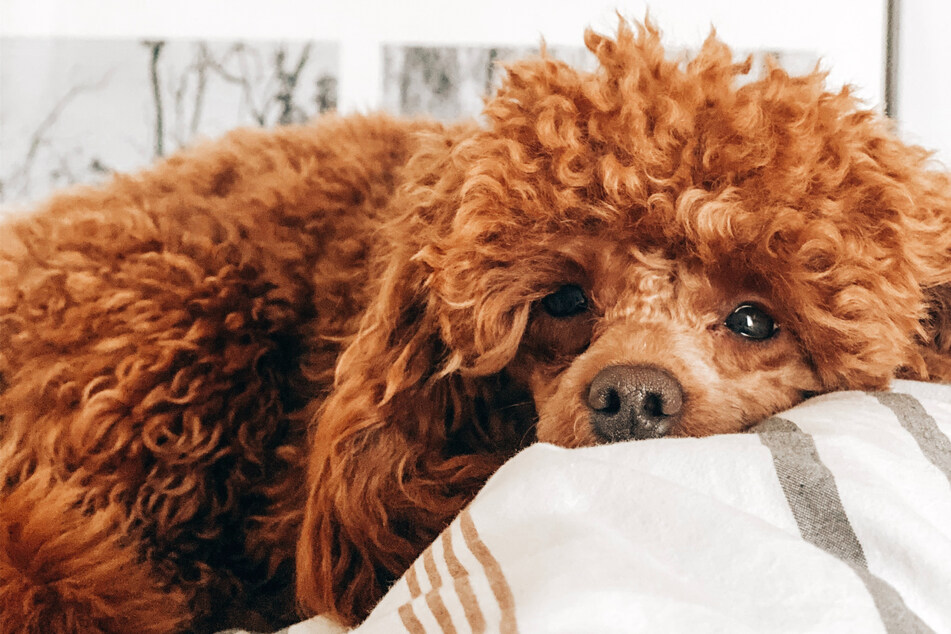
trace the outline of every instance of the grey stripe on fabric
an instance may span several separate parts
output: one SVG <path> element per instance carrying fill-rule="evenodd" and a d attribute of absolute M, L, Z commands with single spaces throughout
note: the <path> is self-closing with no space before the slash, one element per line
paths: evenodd
<path fill-rule="evenodd" d="M 869 571 L 863 548 L 852 527 L 841 501 L 833 474 L 821 460 L 812 437 L 805 433 L 793 422 L 779 417 L 772 417 L 752 430 L 757 433 L 762 444 L 770 450 L 779 481 L 803 538 L 807 541 L 844 561 L 858 574 L 872 597 L 887 632 L 899 634 L 933 632 L 917 615 L 908 608 L 899 594 L 892 586 Z"/>
<path fill-rule="evenodd" d="M 840 500 L 833 475 L 820 460 L 813 439 L 790 421 L 774 417 L 761 424 L 756 430 L 762 443 L 771 451 L 778 476 L 788 502 L 804 539 L 848 563 L 867 567 L 864 551 L 851 526 Z"/>
<path fill-rule="evenodd" d="M 951 440 L 939 429 L 935 420 L 924 408 L 916 398 L 907 394 L 891 392 L 882 392 L 874 394 L 878 401 L 890 409 L 895 415 L 903 427 L 915 440 L 925 457 L 943 473 L 951 485 Z"/>

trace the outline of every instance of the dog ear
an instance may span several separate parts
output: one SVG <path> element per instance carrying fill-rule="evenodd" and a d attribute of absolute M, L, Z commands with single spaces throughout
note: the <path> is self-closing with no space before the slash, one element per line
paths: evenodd
<path fill-rule="evenodd" d="M 812 334 L 824 340 L 815 346 L 838 355 L 820 365 L 832 369 L 848 379 L 838 384 L 830 377 L 833 387 L 879 389 L 870 380 L 877 376 L 884 381 L 894 373 L 909 379 L 951 380 L 951 175 L 937 168 L 928 150 L 902 142 L 888 122 L 871 112 L 858 109 L 841 116 L 840 140 L 849 150 L 848 168 L 839 177 L 838 191 L 848 221 L 832 233 L 840 236 L 824 249 L 812 247 L 829 241 L 828 235 L 808 241 L 799 258 L 813 251 L 819 256 L 812 273 L 813 288 L 827 286 L 836 290 L 822 305 L 835 304 L 836 310 L 825 311 L 838 322 L 825 332 L 814 328 Z M 844 101 L 851 98 L 846 90 L 831 98 Z M 790 292 L 789 296 L 804 297 L 805 291 Z"/>
<path fill-rule="evenodd" d="M 951 174 L 938 171 L 920 171 L 915 180 L 909 183 L 910 194 L 914 201 L 914 212 L 906 222 L 908 226 L 910 260 L 915 264 L 916 276 L 923 292 L 926 313 L 922 319 L 918 336 L 920 359 L 913 359 L 904 370 L 904 376 L 935 381 L 951 382 Z"/>
<path fill-rule="evenodd" d="M 307 499 L 297 558 L 297 590 L 299 602 L 307 612 L 329 614 L 349 624 L 362 619 L 424 547 L 438 535 L 510 453 L 494 450 L 512 440 L 498 441 L 499 423 L 497 409 L 485 406 L 500 388 L 497 372 L 514 353 L 512 337 L 489 341 L 512 320 L 504 315 L 492 318 L 493 307 L 479 309 L 471 303 L 452 304 L 444 278 L 432 270 L 448 249 L 443 238 L 452 233 L 452 220 L 458 205 L 447 190 L 460 191 L 458 182 L 451 187 L 442 181 L 451 177 L 421 174 L 413 182 L 429 184 L 404 193 L 396 208 L 411 209 L 384 230 L 392 250 L 380 259 L 380 284 L 355 336 L 338 360 L 333 391 L 317 415 L 310 455 Z M 438 173 L 440 162 L 433 160 L 428 167 Z"/>
<path fill-rule="evenodd" d="M 452 454 L 446 447 L 453 428 L 472 420 L 479 387 L 457 374 L 437 371 L 444 352 L 434 313 L 427 305 L 422 264 L 406 260 L 388 271 L 382 292 L 365 317 L 356 338 L 339 360 L 334 390 L 319 414 L 313 441 L 308 482 L 309 489 L 298 553 L 298 600 L 310 613 L 328 613 L 349 624 L 366 616 L 388 587 L 445 527 L 505 457 L 487 453 Z"/>
<path fill-rule="evenodd" d="M 893 256 L 892 276 L 902 275 L 916 289 L 915 301 L 894 301 L 888 309 L 917 320 L 916 327 L 906 329 L 911 341 L 906 361 L 898 371 L 901 377 L 929 380 L 951 381 L 951 173 L 934 161 L 932 153 L 921 147 L 904 143 L 888 125 L 867 113 L 860 112 L 850 115 L 856 129 L 862 131 L 860 156 L 852 168 L 853 181 L 863 186 L 854 186 L 865 198 L 854 207 L 864 207 L 866 234 L 880 242 Z M 899 342 L 890 342 L 897 347 Z"/>

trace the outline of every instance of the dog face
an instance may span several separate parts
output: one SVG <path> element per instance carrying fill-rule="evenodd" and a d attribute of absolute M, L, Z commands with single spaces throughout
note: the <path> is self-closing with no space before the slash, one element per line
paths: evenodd
<path fill-rule="evenodd" d="M 530 388 L 539 416 L 537 433 L 540 440 L 571 446 L 667 435 L 698 435 L 735 431 L 801 400 L 806 393 L 820 390 L 821 382 L 791 324 L 790 316 L 768 285 L 729 268 L 713 272 L 706 266 L 604 240 L 575 242 L 569 249 L 575 254 L 587 253 L 584 269 L 534 304 L 520 352 L 508 369 Z"/>
<path fill-rule="evenodd" d="M 685 65 L 666 60 L 656 31 L 647 26 L 636 34 L 622 25 L 616 41 L 589 33 L 585 41 L 600 60 L 600 70 L 586 74 L 545 58 L 514 66 L 504 87 L 485 109 L 491 126 L 457 146 L 447 164 L 457 180 L 443 189 L 456 191 L 450 223 L 417 256 L 430 267 L 427 282 L 448 356 L 447 369 L 475 375 L 503 370 L 530 394 L 538 415 L 537 438 L 569 446 L 664 435 L 699 435 L 737 431 L 808 396 L 830 390 L 883 388 L 899 367 L 921 367 L 914 339 L 922 334 L 924 258 L 914 237 L 925 221 L 921 199 L 928 186 L 923 152 L 899 143 L 876 114 L 862 110 L 848 92 L 826 93 L 821 73 L 795 78 L 774 67 L 760 80 L 736 86 L 750 65 L 734 65 L 729 50 L 711 37 L 698 56 Z"/>

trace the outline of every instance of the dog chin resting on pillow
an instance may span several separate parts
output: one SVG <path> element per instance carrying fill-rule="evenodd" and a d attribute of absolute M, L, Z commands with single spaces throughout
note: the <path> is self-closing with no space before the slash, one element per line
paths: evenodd
<path fill-rule="evenodd" d="M 935 380 L 951 378 L 951 178 L 929 168 L 927 152 L 900 142 L 885 119 L 861 106 L 848 90 L 827 92 L 822 72 L 795 78 L 771 65 L 758 81 L 740 81 L 751 68 L 712 36 L 689 62 L 667 60 L 655 27 L 621 24 L 615 37 L 585 33 L 600 66 L 587 73 L 545 57 L 515 63 L 484 111 L 484 124 L 445 125 L 377 116 L 325 117 L 308 126 L 237 132 L 169 158 L 143 173 L 65 192 L 2 228 L 0 280 L 0 630 L 38 632 L 157 632 L 276 626 L 315 612 L 355 624 L 506 459 L 535 439 L 571 447 L 633 439 L 737 432 L 818 392 L 884 388 L 894 375 Z"/>

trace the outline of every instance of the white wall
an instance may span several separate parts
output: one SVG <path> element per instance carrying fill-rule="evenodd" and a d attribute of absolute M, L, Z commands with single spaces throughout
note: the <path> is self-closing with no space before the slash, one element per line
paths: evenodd
<path fill-rule="evenodd" d="M 906 138 L 929 148 L 938 150 L 937 158 L 947 167 L 951 169 L 951 32 L 951 3 L 946 0 L 900 0 L 898 67 L 899 74 L 896 116 Z"/>
<path fill-rule="evenodd" d="M 111 37 L 177 36 L 194 37 L 327 39 L 341 41 L 340 103 L 342 110 L 374 108 L 379 104 L 381 79 L 381 42 L 536 44 L 542 34 L 550 44 L 580 45 L 583 28 L 589 25 L 608 31 L 616 26 L 615 10 L 635 19 L 643 17 L 648 6 L 672 45 L 696 47 L 715 25 L 724 40 L 736 49 L 769 48 L 813 51 L 823 57 L 832 85 L 855 84 L 870 105 L 879 105 L 883 96 L 884 0 L 799 0 L 795 2 L 754 0 L 657 0 L 651 3 L 638 0 L 348 0 L 166 0 L 143 2 L 124 0 L 3 0 L 0 4 L 0 35 L 25 35 Z"/>

